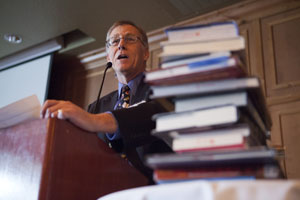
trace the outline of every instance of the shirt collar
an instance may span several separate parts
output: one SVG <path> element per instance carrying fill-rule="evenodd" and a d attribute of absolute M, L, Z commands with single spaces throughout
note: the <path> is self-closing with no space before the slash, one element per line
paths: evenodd
<path fill-rule="evenodd" d="M 137 88 L 140 83 L 140 80 L 141 82 L 144 75 L 143 71 L 142 73 L 138 74 L 135 78 L 128 82 L 127 85 L 129 86 L 130 90 L 130 95 L 134 95 L 136 92 Z M 124 85 L 125 85 L 127 84 L 123 84 L 119 82 L 118 85 L 118 96 L 120 97 L 121 90 Z"/>

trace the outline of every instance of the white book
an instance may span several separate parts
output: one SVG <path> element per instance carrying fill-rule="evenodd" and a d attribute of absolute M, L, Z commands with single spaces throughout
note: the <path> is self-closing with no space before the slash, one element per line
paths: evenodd
<path fill-rule="evenodd" d="M 229 21 L 225 22 L 220 22 L 205 24 L 200 24 L 185 26 L 177 27 L 173 27 L 165 30 L 169 40 L 176 41 L 198 41 L 219 39 L 230 38 L 238 35 L 238 28 L 237 24 L 233 21 Z"/>
<path fill-rule="evenodd" d="M 239 115 L 237 107 L 232 105 L 227 105 L 225 106 L 212 108 L 200 110 L 191 111 L 176 113 L 166 113 L 154 115 L 153 117 L 156 121 L 156 127 L 155 131 L 159 132 L 160 131 L 165 131 L 195 127 L 202 127 L 218 125 L 223 124 L 236 123 L 239 119 Z"/>
<path fill-rule="evenodd" d="M 10 104 L 4 107 L 0 108 L 0 129 L 12 126 L 17 124 L 23 122 L 34 119 L 36 119 L 40 118 L 40 113 L 41 107 L 40 102 L 37 97 L 36 95 L 31 95 L 33 96 L 30 96 Z"/>
<path fill-rule="evenodd" d="M 261 107 L 257 108 L 255 107 L 251 99 L 246 91 L 239 91 L 241 92 L 236 92 L 216 94 L 212 95 L 184 98 L 180 98 L 175 100 L 175 106 L 174 112 L 182 112 L 203 109 L 227 105 L 232 105 L 243 108 L 246 108 L 250 115 L 254 118 L 256 122 L 259 126 L 264 132 L 270 131 L 270 122 L 265 123 L 264 120 L 269 120 L 265 117 L 269 115 L 265 109 L 265 105 L 258 105 Z M 264 104 L 261 101 L 260 104 Z"/>
<path fill-rule="evenodd" d="M 220 129 L 208 131 L 204 131 L 199 133 L 181 134 L 174 132 L 170 133 L 170 135 L 173 139 L 172 148 L 175 151 L 184 151 L 198 149 L 206 149 L 222 147 L 229 146 L 243 145 L 246 137 L 250 136 L 250 132 L 249 127 L 245 126 L 243 127 L 239 127 L 227 129 Z"/>
<path fill-rule="evenodd" d="M 210 52 L 210 53 L 214 52 L 227 51 L 236 51 L 241 50 L 245 48 L 245 41 L 243 37 L 239 36 L 237 37 L 221 40 L 206 41 L 194 42 L 173 42 L 169 41 L 161 42 L 161 44 L 163 51 L 161 55 L 160 56 L 180 55 L 189 54 L 197 54 Z"/>
<path fill-rule="evenodd" d="M 192 110 L 201 109 L 212 107 L 215 107 L 225 105 L 234 105 L 239 107 L 240 106 L 246 106 L 248 102 L 248 96 L 246 91 L 243 91 L 239 92 L 234 92 L 210 95 L 190 97 L 188 98 L 179 98 L 174 100 L 175 102 L 175 112 L 180 112 Z"/>
<path fill-rule="evenodd" d="M 173 85 L 169 85 L 151 86 L 152 92 L 151 98 L 161 98 L 175 96 L 182 96 L 198 94 L 200 95 L 204 94 L 233 91 L 236 90 L 248 89 L 253 88 L 258 88 L 260 87 L 260 83 L 258 78 L 256 77 L 246 77 L 248 78 L 229 79 L 210 81 L 202 82 L 198 82 L 183 84 Z"/>

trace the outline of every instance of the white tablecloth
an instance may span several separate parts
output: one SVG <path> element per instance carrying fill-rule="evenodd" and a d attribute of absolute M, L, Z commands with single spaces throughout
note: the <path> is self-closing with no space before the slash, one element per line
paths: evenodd
<path fill-rule="evenodd" d="M 224 181 L 194 181 L 148 186 L 125 190 L 109 194 L 98 199 L 99 200 L 242 200 L 300 200 L 300 180 L 228 180 Z"/>

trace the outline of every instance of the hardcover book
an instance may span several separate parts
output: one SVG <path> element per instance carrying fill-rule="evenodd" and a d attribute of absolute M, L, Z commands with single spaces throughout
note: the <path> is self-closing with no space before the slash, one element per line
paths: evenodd
<path fill-rule="evenodd" d="M 260 90 L 258 89 L 251 93 L 246 91 L 229 92 L 225 93 L 207 95 L 203 96 L 192 96 L 184 98 L 173 98 L 174 104 L 174 112 L 182 112 L 191 110 L 202 109 L 219 106 L 226 105 L 234 105 L 249 113 L 253 120 L 260 126 L 262 130 L 266 131 L 270 131 L 272 125 L 270 116 L 263 98 Z"/>
<path fill-rule="evenodd" d="M 207 180 L 216 179 L 218 180 L 226 178 L 237 179 L 251 177 L 254 179 L 276 179 L 282 177 L 281 171 L 278 165 L 274 164 L 253 164 L 251 165 L 224 166 L 222 167 L 208 167 L 196 168 L 174 169 L 156 169 L 153 174 L 153 178 L 156 183 L 162 183 L 184 181 L 200 179 L 204 179 Z"/>
<path fill-rule="evenodd" d="M 194 127 L 202 127 L 219 125 L 224 124 L 232 124 L 238 122 L 240 113 L 237 107 L 232 105 L 227 105 L 223 106 L 197 110 L 175 113 L 177 112 L 169 113 L 162 113 L 154 115 L 152 119 L 156 121 L 156 126 L 155 130 L 158 132 L 175 130 L 178 129 L 182 129 Z"/>
<path fill-rule="evenodd" d="M 231 65 L 233 66 L 228 66 L 214 69 L 194 71 L 194 70 L 187 74 L 183 74 L 171 75 L 169 77 L 161 78 L 146 79 L 144 80 L 149 84 L 155 86 L 155 85 L 160 86 L 175 85 L 188 83 L 201 82 L 216 80 L 234 78 L 238 78 L 245 77 L 245 72 L 241 66 L 239 65 Z"/>
<path fill-rule="evenodd" d="M 179 129 L 186 129 L 198 127 L 208 127 L 219 126 L 229 124 L 235 124 L 241 122 L 252 124 L 256 125 L 260 131 L 268 135 L 272 125 L 268 111 L 264 112 L 261 109 L 259 113 L 257 109 L 253 104 L 249 98 L 246 105 L 238 106 L 230 104 L 213 107 L 209 107 L 201 109 L 190 110 L 181 112 L 173 112 L 161 113 L 157 114 L 152 117 L 156 122 L 155 132 L 162 132 L 171 131 Z"/>
<path fill-rule="evenodd" d="M 207 61 L 202 61 L 189 63 L 185 65 L 163 69 L 156 69 L 145 73 L 145 81 L 148 83 L 153 85 L 158 84 L 171 84 L 173 79 L 174 84 L 180 80 L 180 83 L 185 82 L 193 82 L 197 80 L 200 81 L 222 78 L 236 77 L 245 76 L 245 71 L 244 73 L 243 65 L 240 60 L 236 57 L 231 57 L 229 58 L 223 57 L 221 58 L 215 58 L 211 60 Z"/>
<path fill-rule="evenodd" d="M 214 94 L 207 95 L 203 96 L 197 96 L 199 95 L 194 96 L 178 98 L 174 98 L 173 100 L 175 105 L 175 112 L 180 112 L 198 109 L 202 109 L 212 107 L 220 106 L 229 104 L 237 106 L 243 106 L 247 105 L 249 96 L 248 97 L 247 91 L 243 90 L 245 91 L 235 91 L 226 93 Z"/>
<path fill-rule="evenodd" d="M 238 124 L 238 125 L 208 130 L 188 131 L 173 131 L 166 133 L 157 133 L 152 135 L 154 135 L 168 141 L 174 152 L 197 151 L 201 150 L 224 149 L 245 149 L 251 146 L 260 146 L 265 144 L 265 140 L 258 141 L 255 137 L 257 137 L 253 134 L 263 134 L 262 132 L 256 133 L 246 124 Z M 266 137 L 259 137 L 262 138 Z"/>
<path fill-rule="evenodd" d="M 211 40 L 220 39 L 231 38 L 239 35 L 238 27 L 236 23 L 233 21 L 228 21 L 226 22 L 219 22 L 215 23 L 191 25 L 189 26 L 175 27 L 167 29 L 165 31 L 170 41 L 196 41 Z"/>
<path fill-rule="evenodd" d="M 160 56 L 180 55 L 191 54 L 210 53 L 214 52 L 227 51 L 236 51 L 241 50 L 245 48 L 245 42 L 243 36 L 239 36 L 237 37 L 221 40 L 213 40 L 194 42 L 195 41 L 189 42 L 173 42 L 169 41 L 161 42 L 161 47 L 162 45 L 163 52 Z"/>
<path fill-rule="evenodd" d="M 184 84 L 162 85 L 155 85 L 151 86 L 152 93 L 150 97 L 153 99 L 157 98 L 172 97 L 179 97 L 191 95 L 205 95 L 215 93 L 213 94 L 225 92 L 244 90 L 247 89 L 258 89 L 260 86 L 259 78 L 255 77 L 247 77 L 245 78 L 234 78 L 228 79 L 216 80 L 201 82 L 202 81 L 197 82 L 193 82 Z"/>
<path fill-rule="evenodd" d="M 217 59 L 227 59 L 231 56 L 231 52 L 227 51 L 228 52 L 220 52 L 204 54 L 197 54 L 194 56 L 189 56 L 180 58 L 166 62 L 166 61 L 161 63 L 160 66 L 162 69 L 167 68 L 185 65 L 187 65 L 191 63 L 197 63 L 202 62 L 202 65 L 206 65 L 210 63 L 211 61 L 215 61 Z"/>
<path fill-rule="evenodd" d="M 242 150 L 237 150 L 227 149 L 218 150 L 204 151 L 177 153 L 154 154 L 146 157 L 146 163 L 150 168 L 155 169 L 162 169 L 189 168 L 210 167 L 225 166 L 242 165 L 259 164 L 278 164 L 278 156 L 276 151 L 272 149 L 269 149 L 263 146 L 258 147 L 253 147 L 248 149 Z"/>

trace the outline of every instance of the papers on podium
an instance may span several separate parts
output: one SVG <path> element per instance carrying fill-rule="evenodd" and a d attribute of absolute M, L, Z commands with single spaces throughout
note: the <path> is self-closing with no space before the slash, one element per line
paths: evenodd
<path fill-rule="evenodd" d="M 40 116 L 40 112 L 41 106 L 39 101 L 36 95 L 31 95 L 33 96 L 30 96 L 10 104 L 4 107 L 0 108 L 0 129 L 12 126 L 22 122 L 34 119 L 38 119 Z"/>

